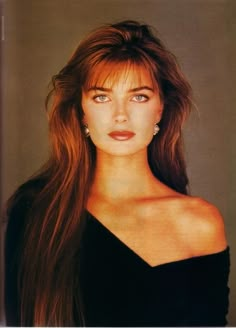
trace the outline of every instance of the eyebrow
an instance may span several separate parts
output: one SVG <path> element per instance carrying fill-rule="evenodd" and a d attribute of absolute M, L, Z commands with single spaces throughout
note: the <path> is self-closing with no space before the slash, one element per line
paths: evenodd
<path fill-rule="evenodd" d="M 88 93 L 90 91 L 95 91 L 99 90 L 97 91 L 111 92 L 112 90 L 113 89 L 96 86 L 93 86 L 88 89 Z M 133 88 L 127 91 L 130 92 L 135 92 L 143 90 L 148 90 L 154 92 L 154 89 L 148 86 L 142 86 L 134 88 Z"/>

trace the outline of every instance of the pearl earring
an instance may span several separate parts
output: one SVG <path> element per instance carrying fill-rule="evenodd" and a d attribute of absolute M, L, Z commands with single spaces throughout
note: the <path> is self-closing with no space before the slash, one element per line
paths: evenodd
<path fill-rule="evenodd" d="M 153 135 L 155 136 L 159 131 L 160 129 L 157 123 L 156 123 L 154 127 L 154 131 Z"/>
<path fill-rule="evenodd" d="M 84 128 L 84 132 L 86 137 L 89 137 L 90 133 L 87 123 L 86 125 L 85 123 Z"/>

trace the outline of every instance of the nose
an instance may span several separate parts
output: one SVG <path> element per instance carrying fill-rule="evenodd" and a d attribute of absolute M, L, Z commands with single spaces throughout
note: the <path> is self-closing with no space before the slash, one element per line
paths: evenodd
<path fill-rule="evenodd" d="M 115 104 L 114 107 L 114 118 L 116 123 L 122 123 L 128 121 L 128 116 L 127 109 L 124 103 L 118 102 L 120 103 Z"/>

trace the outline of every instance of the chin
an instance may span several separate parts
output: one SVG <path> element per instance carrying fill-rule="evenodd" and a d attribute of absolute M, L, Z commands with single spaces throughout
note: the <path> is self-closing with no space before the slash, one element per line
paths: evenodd
<path fill-rule="evenodd" d="M 114 147 L 116 146 L 110 147 L 97 147 L 97 148 L 100 152 L 105 153 L 111 156 L 131 156 L 139 153 L 143 153 L 146 152 L 147 148 L 148 145 L 144 144 L 137 146 L 132 145 L 124 147 Z"/>

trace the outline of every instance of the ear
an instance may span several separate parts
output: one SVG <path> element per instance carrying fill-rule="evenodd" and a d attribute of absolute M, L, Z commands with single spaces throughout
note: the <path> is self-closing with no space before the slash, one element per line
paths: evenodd
<path fill-rule="evenodd" d="M 83 125 L 87 125 L 87 120 L 85 114 L 83 114 L 82 123 Z"/>
<path fill-rule="evenodd" d="M 156 118 L 156 123 L 159 123 L 162 117 L 163 112 L 164 108 L 164 103 L 162 100 L 157 111 Z"/>

